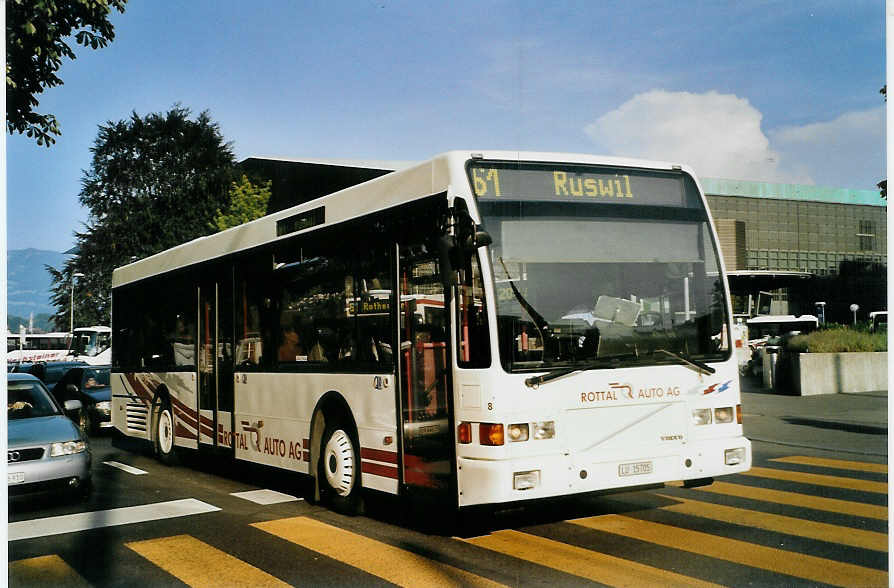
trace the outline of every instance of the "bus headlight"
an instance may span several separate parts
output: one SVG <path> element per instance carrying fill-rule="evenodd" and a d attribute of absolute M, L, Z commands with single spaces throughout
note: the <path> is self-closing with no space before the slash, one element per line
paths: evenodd
<path fill-rule="evenodd" d="M 715 422 L 719 424 L 724 423 L 731 423 L 733 419 L 733 407 L 724 407 L 722 408 L 716 408 L 714 411 L 714 418 Z"/>
<path fill-rule="evenodd" d="M 511 424 L 508 428 L 508 434 L 510 442 L 519 442 L 528 440 L 529 436 L 529 425 L 525 422 L 520 424 Z"/>
<path fill-rule="evenodd" d="M 537 440 L 544 439 L 551 439 L 555 437 L 555 425 L 554 421 L 533 422 L 533 439 Z"/>
<path fill-rule="evenodd" d="M 692 423 L 695 425 L 706 425 L 712 423 L 712 413 L 711 409 L 693 409 L 691 415 L 692 413 Z"/>
<path fill-rule="evenodd" d="M 745 450 L 744 446 L 739 448 L 729 449 L 725 450 L 724 456 L 726 465 L 737 465 L 745 461 Z"/>

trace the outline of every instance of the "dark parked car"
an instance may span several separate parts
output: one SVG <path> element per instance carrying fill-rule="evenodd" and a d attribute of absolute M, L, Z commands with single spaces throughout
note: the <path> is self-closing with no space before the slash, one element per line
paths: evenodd
<path fill-rule="evenodd" d="M 53 389 L 53 394 L 58 401 L 62 402 L 73 399 L 81 400 L 83 407 L 80 412 L 79 423 L 84 431 L 90 434 L 96 433 L 102 428 L 111 427 L 110 413 L 111 407 L 110 366 L 94 366 L 84 365 L 70 368 L 57 383 Z"/>
<path fill-rule="evenodd" d="M 8 490 L 10 498 L 25 494 L 61 491 L 74 493 L 79 496 L 86 496 L 90 489 L 91 477 L 90 473 L 91 459 L 87 438 L 66 413 L 77 413 L 81 403 L 71 400 L 60 406 L 39 379 L 29 374 L 7 374 L 8 428 Z"/>

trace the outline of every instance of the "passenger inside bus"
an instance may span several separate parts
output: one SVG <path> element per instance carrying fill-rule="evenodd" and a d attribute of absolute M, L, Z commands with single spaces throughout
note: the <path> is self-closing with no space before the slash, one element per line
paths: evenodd
<path fill-rule="evenodd" d="M 278 360 L 290 362 L 297 361 L 308 361 L 308 356 L 304 346 L 300 341 L 300 337 L 295 326 L 291 323 L 282 326 L 281 341 L 278 352 Z"/>

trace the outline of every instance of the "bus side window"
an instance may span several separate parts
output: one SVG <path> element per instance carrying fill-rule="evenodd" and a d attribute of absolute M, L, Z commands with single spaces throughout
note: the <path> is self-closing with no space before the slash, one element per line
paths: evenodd
<path fill-rule="evenodd" d="M 389 262 L 390 256 L 384 251 L 371 251 L 369 257 L 360 260 L 353 286 L 353 295 L 351 307 L 357 321 L 357 337 L 356 354 L 361 366 L 379 370 L 391 371 L 393 367 L 392 335 L 393 329 L 391 318 L 392 285 L 390 277 Z"/>
<path fill-rule="evenodd" d="M 260 281 L 247 278 L 241 280 L 237 283 L 236 310 L 237 315 L 235 364 L 238 369 L 261 365 L 264 352 L 264 341 L 261 322 L 263 303 L 263 295 L 259 288 L 252 285 Z"/>
<path fill-rule="evenodd" d="M 485 368 L 490 366 L 491 360 L 487 313 L 478 255 L 474 254 L 470 256 L 468 265 L 461 271 L 461 280 L 458 288 L 457 307 L 458 312 L 457 321 L 459 348 L 457 352 L 458 363 L 460 367 L 471 368 Z"/>

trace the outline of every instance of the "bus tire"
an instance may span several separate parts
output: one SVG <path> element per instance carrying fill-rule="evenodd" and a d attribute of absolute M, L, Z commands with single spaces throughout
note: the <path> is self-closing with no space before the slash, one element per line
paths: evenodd
<path fill-rule="evenodd" d="M 154 435 L 154 441 L 155 453 L 159 461 L 167 465 L 173 465 L 176 461 L 176 451 L 174 443 L 174 420 L 170 402 L 166 398 L 157 404 Z"/>
<path fill-rule="evenodd" d="M 321 501 L 335 511 L 352 516 L 360 514 L 362 510 L 360 473 L 360 459 L 355 435 L 351 435 L 351 428 L 336 420 L 327 424 L 321 440 L 318 473 Z"/>

